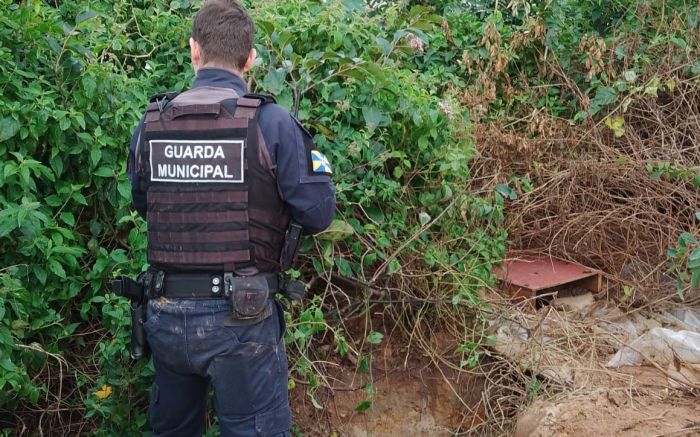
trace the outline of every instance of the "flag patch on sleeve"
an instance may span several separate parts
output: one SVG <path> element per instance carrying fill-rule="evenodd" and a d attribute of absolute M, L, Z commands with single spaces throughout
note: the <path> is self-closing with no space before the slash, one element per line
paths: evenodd
<path fill-rule="evenodd" d="M 323 153 L 317 150 L 311 150 L 310 153 L 312 169 L 312 172 L 316 174 L 326 174 L 331 175 L 332 173 L 331 167 L 329 162 Z"/>

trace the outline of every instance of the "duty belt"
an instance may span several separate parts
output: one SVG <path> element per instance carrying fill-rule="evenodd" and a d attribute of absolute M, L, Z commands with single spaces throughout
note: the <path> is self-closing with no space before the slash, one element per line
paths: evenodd
<path fill-rule="evenodd" d="M 237 282 L 246 281 L 246 277 L 236 277 L 229 273 L 220 272 L 216 273 L 193 272 L 189 273 L 174 273 L 158 271 L 152 273 L 152 279 L 149 287 L 149 298 L 155 298 L 159 297 L 174 298 L 209 299 L 224 298 L 228 296 L 230 288 L 229 284 L 233 281 Z M 280 290 L 278 273 L 263 273 L 252 277 L 267 284 L 270 299 Z"/>

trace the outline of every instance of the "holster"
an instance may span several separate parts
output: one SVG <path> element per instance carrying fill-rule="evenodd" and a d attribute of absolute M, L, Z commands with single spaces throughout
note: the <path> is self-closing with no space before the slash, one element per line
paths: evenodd
<path fill-rule="evenodd" d="M 278 279 L 278 290 L 286 297 L 291 300 L 300 300 L 304 298 L 306 293 L 306 288 L 303 282 L 290 278 L 284 273 L 292 267 L 296 259 L 298 251 L 302 241 L 303 227 L 295 222 L 291 222 L 286 232 L 280 257 L 280 261 L 281 272 Z"/>
<path fill-rule="evenodd" d="M 112 289 L 115 294 L 119 296 L 126 297 L 130 300 L 131 316 L 131 332 L 130 355 L 132 359 L 147 358 L 150 354 L 150 348 L 148 344 L 144 327 L 147 317 L 147 307 L 149 291 L 153 276 L 149 273 L 141 273 L 135 282 L 130 277 L 122 276 L 117 277 L 112 283 Z"/>

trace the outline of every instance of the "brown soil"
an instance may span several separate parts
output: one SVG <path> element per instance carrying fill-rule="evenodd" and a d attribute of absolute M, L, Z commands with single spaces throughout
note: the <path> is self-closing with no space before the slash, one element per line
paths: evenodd
<path fill-rule="evenodd" d="M 641 368 L 628 368 L 621 373 L 628 375 L 629 382 L 626 386 L 620 383 L 609 386 L 602 385 L 546 401 L 537 401 L 521 415 L 516 427 L 514 437 L 585 436 L 675 436 L 700 436 L 700 405 L 697 398 L 682 395 L 670 389 L 662 382 L 666 379 L 665 375 L 653 368 L 643 367 Z"/>
<path fill-rule="evenodd" d="M 479 404 L 482 388 L 478 378 L 462 375 L 461 381 L 452 375 L 446 380 L 440 372 L 430 368 L 389 371 L 376 380 L 372 407 L 361 413 L 354 409 L 369 397 L 364 390 L 320 390 L 315 394 L 324 409 L 314 408 L 300 385 L 292 391 L 294 415 L 298 427 L 305 436 L 342 437 L 448 436 L 457 435 L 484 435 L 473 428 L 487 419 L 481 409 L 472 407 Z M 669 388 L 664 374 L 650 367 L 620 369 L 608 378 L 601 378 L 593 388 L 558 395 L 548 400 L 537 400 L 519 416 L 513 435 L 517 437 L 584 436 L 662 436 L 673 437 L 700 436 L 700 404 L 696 398 Z M 471 407 L 466 408 L 457 395 Z"/>
<path fill-rule="evenodd" d="M 358 362 L 347 360 L 338 364 L 321 361 L 326 371 L 320 386 L 314 393 L 315 407 L 309 395 L 309 386 L 297 381 L 296 387 L 290 392 L 296 427 L 306 437 L 345 437 L 444 436 L 460 435 L 475 436 L 513 435 L 517 437 L 580 436 L 700 436 L 700 402 L 691 388 L 674 385 L 665 373 L 653 367 L 604 368 L 604 364 L 614 350 L 593 326 L 599 321 L 591 315 L 592 302 L 586 301 L 581 308 L 563 305 L 565 298 L 536 312 L 520 314 L 518 320 L 526 326 L 527 319 L 534 318 L 547 340 L 532 340 L 524 346 L 532 354 L 502 353 L 496 351 L 473 372 L 452 370 L 442 361 L 408 352 L 403 341 L 388 336 L 374 351 L 371 369 L 364 374 L 358 371 Z M 440 350 L 455 350 L 439 332 L 431 338 Z M 571 378 L 560 378 L 562 373 L 546 371 L 560 367 L 571 368 Z M 610 318 L 617 320 L 624 314 L 612 305 Z M 367 409 L 357 408 L 368 401 L 372 403 Z M 554 354 L 569 350 L 568 355 Z"/>
<path fill-rule="evenodd" d="M 327 381 L 332 381 L 334 389 L 322 387 L 313 394 L 319 405 L 315 408 L 307 393 L 308 386 L 299 383 L 290 393 L 296 426 L 306 436 L 341 437 L 448 436 L 460 431 L 464 431 L 484 420 L 484 414 L 478 407 L 482 394 L 482 379 L 470 374 L 446 369 L 438 370 L 427 358 L 412 356 L 406 363 L 398 350 L 387 341 L 384 346 L 375 352 L 372 374 L 362 374 L 356 371 L 356 366 L 349 362 L 335 370 Z M 357 411 L 358 406 L 371 399 L 371 406 L 363 411 Z M 373 396 L 368 394 L 367 384 L 372 383 Z"/>

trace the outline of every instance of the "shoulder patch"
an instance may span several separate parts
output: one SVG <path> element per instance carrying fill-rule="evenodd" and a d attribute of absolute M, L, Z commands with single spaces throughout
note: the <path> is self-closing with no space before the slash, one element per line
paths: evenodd
<path fill-rule="evenodd" d="M 329 176 L 332 175 L 332 170 L 329 162 L 325 155 L 316 149 L 309 150 L 310 165 L 310 173 L 314 175 L 324 174 Z"/>

